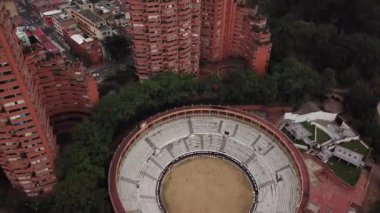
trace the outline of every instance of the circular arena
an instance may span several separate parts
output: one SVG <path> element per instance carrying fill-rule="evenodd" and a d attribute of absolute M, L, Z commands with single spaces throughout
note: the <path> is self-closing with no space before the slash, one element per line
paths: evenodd
<path fill-rule="evenodd" d="M 232 108 L 216 106 L 189 106 L 171 110 L 152 117 L 143 122 L 125 137 L 123 138 L 112 159 L 109 172 L 109 193 L 114 210 L 118 213 L 126 212 L 130 213 L 181 212 L 220 212 L 302 212 L 308 198 L 309 185 L 307 170 L 298 151 L 284 134 L 268 122 L 254 115 Z"/>

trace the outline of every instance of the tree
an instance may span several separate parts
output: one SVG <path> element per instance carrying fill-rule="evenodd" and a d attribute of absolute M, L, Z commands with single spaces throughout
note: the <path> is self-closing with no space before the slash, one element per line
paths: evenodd
<path fill-rule="evenodd" d="M 247 85 L 250 81 L 249 77 L 248 79 L 248 73 L 243 70 L 230 70 L 227 74 L 227 75 L 223 77 L 220 92 L 219 94 L 220 98 L 220 102 L 225 103 L 246 103 L 246 99 L 247 99 L 246 95 L 247 91 L 246 92 Z"/>
<path fill-rule="evenodd" d="M 280 62 L 285 58 L 294 55 L 299 59 L 306 62 L 314 62 L 317 68 L 321 60 L 320 52 L 323 50 L 327 51 L 331 42 L 335 37 L 337 33 L 336 28 L 330 24 L 326 24 L 316 25 L 315 23 L 297 19 L 293 14 L 288 14 L 278 19 L 273 19 L 271 23 L 271 27 L 273 48 L 271 58 L 272 61 Z M 327 67 L 322 64 L 322 68 Z"/>
<path fill-rule="evenodd" d="M 367 83 L 363 81 L 357 81 L 359 82 L 355 83 L 350 92 L 347 98 L 347 101 L 351 110 L 356 117 L 360 117 L 365 114 L 368 110 L 375 110 L 377 102 L 377 101 Z"/>
<path fill-rule="evenodd" d="M 144 104 L 157 109 L 163 106 L 167 106 L 166 107 L 175 105 L 180 104 L 180 102 L 184 100 L 184 98 L 196 95 L 197 89 L 197 84 L 194 78 L 191 76 L 183 74 L 178 74 L 171 72 L 166 72 L 155 76 L 150 80 L 142 82 L 142 86 L 143 92 L 148 95 Z"/>
<path fill-rule="evenodd" d="M 300 62 L 297 58 L 293 57 L 285 58 L 281 63 L 274 65 L 273 72 L 274 72 L 273 76 L 277 83 L 278 89 L 278 99 L 295 104 L 301 102 L 306 95 L 313 95 L 311 96 L 320 95 L 322 92 L 321 79 L 317 72 L 313 70 L 308 66 Z"/>
<path fill-rule="evenodd" d="M 104 43 L 105 48 L 107 52 L 108 52 L 111 59 L 111 60 L 116 61 L 120 60 L 126 57 L 127 53 L 128 55 L 130 51 L 130 48 L 129 50 L 130 43 L 126 37 L 125 36 L 115 35 L 111 37 L 106 37 Z"/>
<path fill-rule="evenodd" d="M 323 88 L 327 89 L 332 87 L 336 85 L 335 72 L 336 71 L 330 68 L 326 68 L 323 72 L 321 78 L 322 78 L 322 82 Z"/>
<path fill-rule="evenodd" d="M 377 123 L 376 116 L 377 111 L 376 108 L 378 101 L 374 95 L 373 95 L 372 91 L 367 83 L 363 81 L 357 81 L 350 91 L 347 97 L 347 103 L 354 117 L 353 123 L 356 130 L 358 130 L 362 138 L 370 143 L 374 147 L 375 155 L 380 156 L 380 125 Z"/>
<path fill-rule="evenodd" d="M 222 82 L 222 78 L 216 75 L 210 75 L 205 79 L 201 79 L 200 82 L 198 90 L 198 93 L 204 96 L 214 96 L 218 94 L 220 90 Z"/>
<path fill-rule="evenodd" d="M 380 100 L 380 76 L 378 75 L 372 79 L 370 83 L 370 87 L 373 93 L 373 95 L 378 99 L 376 100 Z"/>
<path fill-rule="evenodd" d="M 86 120 L 76 128 L 74 135 L 74 143 L 62 154 L 59 168 L 61 175 L 59 176 L 60 180 L 58 184 L 51 208 L 51 212 L 92 212 L 102 210 L 102 212 L 112 212 L 108 200 L 108 196 L 106 186 L 107 169 L 104 165 L 108 158 L 109 153 L 108 146 L 112 141 L 113 129 L 101 127 L 93 121 Z"/>
<path fill-rule="evenodd" d="M 262 104 L 267 104 L 272 102 L 276 100 L 278 94 L 278 90 L 277 83 L 273 77 L 268 75 L 263 75 L 265 76 L 260 76 L 256 77 L 258 84 L 257 91 L 255 91 L 256 96 L 254 96 L 257 103 Z"/>
<path fill-rule="evenodd" d="M 97 106 L 92 117 L 84 121 L 76 127 L 73 137 L 72 143 L 62 154 L 57 164 L 58 172 L 59 182 L 56 188 L 56 194 L 52 197 L 48 199 L 37 200 L 33 205 L 38 209 L 42 209 L 46 212 L 113 212 L 109 200 L 107 186 L 107 173 L 111 152 L 110 150 L 115 139 L 120 134 L 120 130 L 125 131 L 123 124 L 127 122 L 135 126 L 134 118 L 141 116 L 143 118 L 165 108 L 183 103 L 187 98 L 193 96 L 197 90 L 197 85 L 194 78 L 187 75 L 171 73 L 163 73 L 141 83 L 133 82 L 121 88 L 118 93 L 104 97 Z"/>
<path fill-rule="evenodd" d="M 340 82 L 344 85 L 348 86 L 350 85 L 354 85 L 355 82 L 359 79 L 360 79 L 360 74 L 358 70 L 354 67 L 348 67 L 340 76 Z"/>
<path fill-rule="evenodd" d="M 314 37 L 313 39 L 319 47 L 322 47 L 326 45 L 328 46 L 329 44 L 336 35 L 337 37 L 337 30 L 335 26 L 331 24 L 319 24 L 321 25 L 317 25 L 317 28 L 315 34 L 313 35 Z"/>
<path fill-rule="evenodd" d="M 247 104 L 264 104 L 274 100 L 277 94 L 277 88 L 273 78 L 269 76 L 259 76 L 255 74 L 252 70 L 230 70 L 222 79 L 220 86 L 219 95 L 220 99 L 220 103 Z"/>

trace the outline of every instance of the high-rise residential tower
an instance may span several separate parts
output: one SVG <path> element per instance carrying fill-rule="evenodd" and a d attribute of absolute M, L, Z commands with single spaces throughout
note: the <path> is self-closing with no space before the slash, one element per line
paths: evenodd
<path fill-rule="evenodd" d="M 201 58 L 211 62 L 217 62 L 232 57 L 243 57 L 256 72 L 260 74 L 265 73 L 271 50 L 270 35 L 266 22 L 266 18 L 257 14 L 257 7 L 246 6 L 244 0 L 179 0 L 157 1 L 125 0 L 121 0 L 126 6 L 131 18 L 131 25 L 130 32 L 132 37 L 135 63 L 138 75 L 144 78 L 163 71 L 169 71 L 189 73 L 197 75 L 199 71 L 198 63 Z"/>
<path fill-rule="evenodd" d="M 259 74 L 265 74 L 270 57 L 272 45 L 270 41 L 271 34 L 268 29 L 267 23 L 267 19 L 263 16 L 258 14 L 257 11 L 258 7 L 257 6 L 253 8 L 238 5 L 235 15 L 233 29 L 232 31 L 233 33 L 232 39 L 228 40 L 227 44 L 231 45 L 230 52 L 228 52 L 227 56 L 241 57 L 245 59 L 254 71 Z"/>
<path fill-rule="evenodd" d="M 154 74 L 164 71 L 183 72 L 197 75 L 199 68 L 199 51 L 200 33 L 200 0 L 178 0 L 156 1 L 129 0 L 128 2 L 131 18 L 131 33 L 133 45 L 135 64 L 140 79 L 146 78 Z"/>
<path fill-rule="evenodd" d="M 48 52 L 40 43 L 34 43 L 27 46 L 20 40 L 16 33 L 16 28 L 9 12 L 2 8 L 0 12 L 0 165 L 12 185 L 23 191 L 29 196 L 36 196 L 40 194 L 50 192 L 53 188 L 56 178 L 54 171 L 54 163 L 57 152 L 56 138 L 54 132 L 64 132 L 73 120 L 80 118 L 89 114 L 93 105 L 97 102 L 98 98 L 96 83 L 85 71 L 80 64 L 68 62 L 60 53 Z"/>
<path fill-rule="evenodd" d="M 217 62 L 232 57 L 241 57 L 247 60 L 248 64 L 259 74 L 265 73 L 271 50 L 270 36 L 265 17 L 257 14 L 258 6 L 254 7 L 246 6 L 243 1 L 229 0 L 217 0 L 213 1 L 202 1 L 202 17 L 201 40 L 201 57 L 212 62 Z"/>

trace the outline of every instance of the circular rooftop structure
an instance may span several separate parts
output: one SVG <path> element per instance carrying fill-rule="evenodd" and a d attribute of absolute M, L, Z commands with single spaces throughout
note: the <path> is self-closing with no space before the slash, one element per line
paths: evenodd
<path fill-rule="evenodd" d="M 306 167 L 298 151 L 284 134 L 268 122 L 251 114 L 232 108 L 216 106 L 190 106 L 175 109 L 159 114 L 144 121 L 121 141 L 112 159 L 109 174 L 109 192 L 114 210 L 119 213 L 189 212 L 302 212 L 308 198 L 309 185 Z"/>

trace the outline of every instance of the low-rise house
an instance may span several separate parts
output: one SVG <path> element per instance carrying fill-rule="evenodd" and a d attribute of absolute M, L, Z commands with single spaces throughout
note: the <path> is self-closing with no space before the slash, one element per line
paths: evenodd
<path fill-rule="evenodd" d="M 41 16 L 43 21 L 45 25 L 50 27 L 53 26 L 54 26 L 54 16 L 56 16 L 62 14 L 62 11 L 60 10 L 49 10 L 51 11 L 46 11 L 41 13 Z"/>
<path fill-rule="evenodd" d="M 86 38 L 81 31 L 77 28 L 71 28 L 67 29 L 64 29 L 64 39 L 66 42 L 70 47 L 72 52 L 80 58 L 82 59 L 82 61 L 88 65 L 93 66 L 100 65 L 104 63 L 104 59 L 100 42 L 96 39 L 89 37 Z"/>
<path fill-rule="evenodd" d="M 113 35 L 112 30 L 106 23 L 106 21 L 101 17 L 95 13 L 90 10 L 71 10 L 71 15 L 73 16 L 77 23 L 78 27 L 82 29 L 86 35 L 90 37 L 94 37 L 100 40 L 102 40 L 107 37 L 109 37 Z"/>
<path fill-rule="evenodd" d="M 58 14 L 60 15 L 54 16 L 54 27 L 56 32 L 61 36 L 63 36 L 63 29 L 71 28 L 76 26 L 76 22 L 74 18 L 71 17 L 66 14 Z"/>

